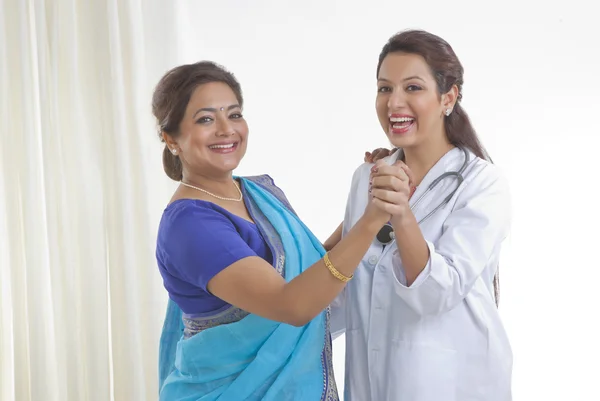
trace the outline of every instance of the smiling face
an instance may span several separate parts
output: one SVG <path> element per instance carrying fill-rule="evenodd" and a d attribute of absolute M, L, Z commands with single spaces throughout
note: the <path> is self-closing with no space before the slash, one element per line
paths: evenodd
<path fill-rule="evenodd" d="M 399 52 L 388 54 L 382 62 L 378 77 L 378 89 L 376 101 L 376 110 L 381 126 L 394 146 L 406 149 L 428 143 L 440 141 L 447 141 L 444 128 L 444 112 L 454 104 L 454 88 L 448 94 L 440 95 L 436 82 L 425 59 L 419 55 Z"/>
<path fill-rule="evenodd" d="M 248 134 L 248 126 L 242 115 L 241 107 L 235 94 L 227 84 L 220 82 L 212 82 L 200 85 L 193 91 L 179 127 L 179 134 L 175 139 L 165 133 L 165 139 L 171 149 L 176 149 L 183 165 L 184 171 L 207 176 L 221 176 L 229 174 L 238 166 L 246 151 Z"/>

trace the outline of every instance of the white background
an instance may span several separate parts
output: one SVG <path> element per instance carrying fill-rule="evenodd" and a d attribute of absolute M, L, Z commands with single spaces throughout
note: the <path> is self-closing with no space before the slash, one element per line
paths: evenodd
<path fill-rule="evenodd" d="M 391 34 L 407 28 L 421 28 L 441 36 L 453 46 L 465 68 L 464 104 L 486 148 L 511 181 L 514 206 L 513 230 L 501 257 L 501 311 L 514 351 L 514 400 L 600 400 L 600 350 L 600 303 L 596 294 L 600 283 L 599 230 L 598 161 L 600 97 L 600 32 L 597 5 L 578 0 L 566 2 L 518 1 L 489 2 L 463 1 L 298 1 L 262 1 L 177 2 L 179 23 L 177 58 L 172 65 L 206 59 L 221 63 L 237 75 L 245 94 L 245 115 L 251 131 L 249 150 L 237 174 L 270 173 L 307 224 L 323 241 L 342 219 L 352 171 L 361 163 L 364 151 L 388 144 L 375 116 L 375 70 L 379 51 Z M 343 339 L 335 341 L 334 365 L 340 385 L 343 380 Z"/>
<path fill-rule="evenodd" d="M 161 163 L 162 150 L 149 108 L 153 87 L 169 67 L 208 58 L 231 68 L 243 85 L 251 134 L 248 152 L 237 175 L 270 173 L 308 225 L 323 241 L 342 219 L 351 176 L 366 150 L 388 145 L 375 116 L 375 70 L 379 51 L 390 35 L 407 28 L 422 28 L 442 36 L 452 44 L 465 68 L 464 105 L 489 152 L 511 181 L 514 209 L 513 230 L 501 257 L 501 312 L 514 349 L 514 400 L 600 401 L 600 303 L 595 292 L 600 284 L 598 164 L 600 97 L 600 14 L 592 1 L 506 1 L 483 5 L 476 1 L 393 1 L 173 0 L 0 0 L 0 401 L 156 400 L 158 346 L 167 297 L 153 254 L 159 220 L 176 184 L 163 175 Z M 339 384 L 343 384 L 344 339 L 335 341 L 334 363 Z"/>

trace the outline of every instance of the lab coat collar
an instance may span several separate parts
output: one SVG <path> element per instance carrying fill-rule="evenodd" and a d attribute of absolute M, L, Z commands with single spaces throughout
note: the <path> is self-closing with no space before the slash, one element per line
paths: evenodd
<path fill-rule="evenodd" d="M 464 163 L 464 153 L 460 148 L 455 147 L 442 156 L 436 163 L 427 173 L 411 198 L 410 203 L 411 207 L 416 202 L 436 178 L 448 171 L 458 171 Z M 456 184 L 450 178 L 437 184 L 433 192 L 438 193 L 440 190 L 445 192 L 449 185 L 453 186 Z M 391 164 L 403 157 L 403 149 L 399 149 L 386 158 L 386 163 Z M 417 218 L 429 208 L 426 204 L 420 204 L 414 211 Z M 425 196 L 435 202 L 436 196 L 432 193 Z M 469 152 L 471 162 L 474 156 Z M 422 201 L 428 203 L 425 199 Z"/>

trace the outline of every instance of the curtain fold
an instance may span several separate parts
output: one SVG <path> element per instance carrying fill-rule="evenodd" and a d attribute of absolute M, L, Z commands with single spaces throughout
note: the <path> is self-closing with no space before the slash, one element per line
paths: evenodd
<path fill-rule="evenodd" d="M 172 185 L 162 173 L 160 145 L 153 124 L 150 107 L 152 88 L 160 76 L 176 62 L 177 46 L 173 35 L 175 5 L 158 1 L 126 0 L 87 1 L 73 0 L 0 0 L 0 167 L 0 301 L 0 400 L 151 400 L 157 397 L 157 344 L 167 299 L 154 260 L 155 233 L 162 208 L 166 203 Z"/>

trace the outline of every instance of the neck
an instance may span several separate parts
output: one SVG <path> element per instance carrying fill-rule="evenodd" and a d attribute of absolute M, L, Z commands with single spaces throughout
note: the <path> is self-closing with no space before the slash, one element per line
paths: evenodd
<path fill-rule="evenodd" d="M 220 196 L 229 197 L 238 197 L 238 192 L 233 182 L 232 172 L 231 171 L 221 175 L 210 175 L 195 173 L 184 171 L 182 182 L 198 187 Z"/>
<path fill-rule="evenodd" d="M 413 173 L 415 181 L 414 185 L 418 186 L 429 171 L 447 152 L 455 147 L 447 141 L 446 141 L 435 144 L 424 144 L 420 146 L 412 148 L 405 148 L 404 151 L 405 163 Z"/>

